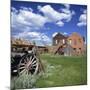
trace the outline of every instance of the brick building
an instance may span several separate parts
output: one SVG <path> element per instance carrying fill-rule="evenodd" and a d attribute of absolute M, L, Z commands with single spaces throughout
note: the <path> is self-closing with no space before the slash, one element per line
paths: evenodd
<path fill-rule="evenodd" d="M 70 43 L 70 45 L 73 49 L 74 52 L 78 55 L 79 54 L 83 54 L 85 45 L 84 42 L 83 37 L 82 37 L 77 33 L 73 33 L 72 35 L 67 38 L 68 42 L 69 45 Z"/>
<path fill-rule="evenodd" d="M 82 37 L 77 33 L 75 32 L 73 33 L 69 36 L 68 37 L 60 33 L 55 33 L 57 34 L 53 35 L 53 44 L 54 48 L 52 48 L 52 52 L 55 54 L 58 54 L 56 53 L 67 56 L 76 55 L 80 55 L 84 54 L 85 50 L 85 43 L 83 37 Z"/>

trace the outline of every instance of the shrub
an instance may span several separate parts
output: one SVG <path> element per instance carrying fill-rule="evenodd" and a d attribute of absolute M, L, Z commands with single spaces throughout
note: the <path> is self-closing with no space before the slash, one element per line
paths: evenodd
<path fill-rule="evenodd" d="M 11 81 L 11 89 L 14 90 L 15 89 L 19 89 L 24 88 L 22 89 L 29 88 L 34 88 L 35 86 L 35 84 L 38 78 L 40 77 L 37 75 L 38 76 L 34 75 L 26 75 L 24 74 L 18 77 L 14 77 Z"/>

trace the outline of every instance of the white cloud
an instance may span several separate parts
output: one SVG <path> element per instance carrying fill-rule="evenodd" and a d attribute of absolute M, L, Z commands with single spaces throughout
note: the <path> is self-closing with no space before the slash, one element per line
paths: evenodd
<path fill-rule="evenodd" d="M 55 24 L 61 27 L 62 26 L 64 26 L 64 23 L 61 21 L 59 21 Z"/>
<path fill-rule="evenodd" d="M 46 22 L 46 18 L 40 15 L 41 14 L 36 14 L 31 11 L 34 11 L 29 8 L 27 8 L 23 7 L 23 9 L 21 8 L 22 9 L 18 10 L 18 13 L 14 12 L 16 10 L 13 10 L 11 16 L 12 14 L 12 28 L 13 26 L 17 28 L 17 25 L 20 29 L 20 25 L 24 26 L 25 27 L 29 26 L 31 30 L 31 27 L 33 29 L 37 29 L 43 27 L 43 26 Z"/>
<path fill-rule="evenodd" d="M 79 23 L 78 21 L 77 26 L 86 26 L 87 24 L 87 14 L 85 9 L 82 14 L 81 14 L 79 18 Z"/>
<path fill-rule="evenodd" d="M 64 32 L 63 35 L 68 35 L 68 33 L 66 32 Z"/>
<path fill-rule="evenodd" d="M 64 25 L 64 23 L 70 21 L 73 15 L 73 12 L 75 11 L 71 11 L 69 10 L 70 6 L 68 5 L 64 6 L 67 8 L 61 9 L 61 12 L 54 10 L 50 5 L 46 5 L 42 7 L 40 6 L 37 7 L 39 10 L 41 12 L 45 15 L 43 16 L 39 14 L 35 13 L 34 13 L 32 8 L 21 7 L 19 10 L 16 10 L 13 6 L 12 9 L 11 16 L 12 20 L 11 18 L 12 22 L 12 28 L 17 29 L 19 28 L 19 30 L 23 30 L 23 28 L 27 30 L 27 26 L 30 30 L 33 29 L 37 29 L 42 28 L 45 24 L 46 23 L 50 23 L 50 22 L 54 23 L 59 26 L 60 26 L 60 27 Z M 63 20 L 65 21 L 62 21 Z"/>
<path fill-rule="evenodd" d="M 29 38 L 29 40 L 33 42 L 34 41 L 35 41 L 37 45 L 51 45 L 51 40 L 45 33 L 35 32 L 21 32 L 23 33 L 19 33 L 13 37 L 18 38 L 22 38 L 26 39 Z"/>
<path fill-rule="evenodd" d="M 33 12 L 33 9 L 29 7 L 30 8 L 28 8 L 21 6 L 20 8 L 24 10 L 25 10 Z"/>
<path fill-rule="evenodd" d="M 59 18 L 60 18 L 59 14 L 60 16 L 59 12 L 55 11 L 50 5 L 46 5 L 41 8 L 40 9 L 40 10 L 48 20 L 48 21 L 52 22 L 56 22 L 58 19 Z"/>
<path fill-rule="evenodd" d="M 60 8 L 60 12 L 55 10 L 55 9 L 50 6 L 52 5 L 46 5 L 42 7 L 40 6 L 38 6 L 40 12 L 42 12 L 46 18 L 47 18 L 48 22 L 54 22 L 55 23 L 60 26 L 64 26 L 62 25 L 66 22 L 69 22 L 74 14 L 75 14 L 75 12 L 70 10 L 69 7 L 70 9 L 70 5 L 66 5 L 65 8 L 61 9 Z M 61 20 L 65 20 L 65 22 L 63 21 Z M 58 23 L 59 23 L 60 24 L 58 24 Z"/>

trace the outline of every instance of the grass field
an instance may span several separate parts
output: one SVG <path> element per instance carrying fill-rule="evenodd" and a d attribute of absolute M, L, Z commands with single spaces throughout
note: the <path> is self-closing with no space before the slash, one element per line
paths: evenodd
<path fill-rule="evenodd" d="M 16 82 L 16 84 L 14 83 L 13 85 L 17 85 L 13 87 L 17 88 L 20 88 L 20 84 L 21 86 L 21 88 L 32 88 L 35 87 L 35 88 L 50 87 L 68 86 L 69 85 L 83 85 L 87 84 L 87 61 L 86 56 L 70 56 L 72 57 L 67 56 L 51 55 L 47 54 L 43 54 L 42 56 L 41 54 L 41 58 L 45 69 L 45 73 L 42 74 L 41 72 L 41 75 L 38 75 L 33 78 L 36 79 L 32 81 L 34 81 L 34 85 L 33 83 L 32 87 L 30 86 L 31 84 L 30 85 L 31 81 L 29 80 L 31 80 L 28 76 L 24 76 L 24 79 L 23 79 L 20 77 L 18 77 L 17 79 L 10 81 L 13 82 L 11 83 Z M 22 82 L 24 82 L 26 86 L 24 87 L 23 86 Z M 27 85 L 28 82 L 28 87 Z M 18 85 L 19 87 L 16 86 Z M 21 83 L 20 81 L 21 79 Z M 26 77 L 28 78 L 25 78 Z M 15 81 L 16 80 L 18 81 Z"/>
<path fill-rule="evenodd" d="M 41 57 L 44 62 L 46 61 L 46 68 L 45 66 L 46 72 L 46 76 L 40 78 L 36 84 L 36 87 L 45 87 L 58 86 L 73 85 L 82 85 L 87 84 L 87 64 L 86 57 L 84 56 L 80 56 L 74 57 L 76 56 L 68 57 L 63 56 L 55 55 L 57 56 L 52 55 L 48 55 L 48 54 L 46 55 L 42 55 Z"/>

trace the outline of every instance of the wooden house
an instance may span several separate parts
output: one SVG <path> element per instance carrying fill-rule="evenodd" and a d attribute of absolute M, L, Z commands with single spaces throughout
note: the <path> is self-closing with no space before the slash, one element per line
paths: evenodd
<path fill-rule="evenodd" d="M 66 39 L 67 37 L 60 33 L 57 33 L 53 35 L 53 46 L 55 46 L 59 44 L 59 43 L 64 44 L 66 43 Z"/>

